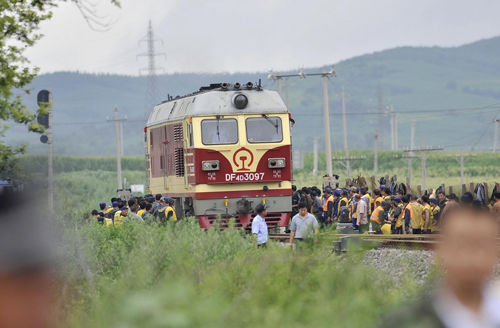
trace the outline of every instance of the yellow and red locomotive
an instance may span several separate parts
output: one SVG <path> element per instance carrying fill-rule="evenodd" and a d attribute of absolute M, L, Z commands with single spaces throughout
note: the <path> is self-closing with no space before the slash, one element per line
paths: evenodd
<path fill-rule="evenodd" d="M 198 92 L 182 97 L 171 98 L 155 107 L 150 115 L 145 129 L 147 146 L 149 189 L 150 193 L 168 195 L 176 200 L 176 212 L 188 216 L 196 216 L 202 228 L 209 228 L 216 219 L 236 218 L 236 227 L 246 228 L 250 226 L 255 205 L 265 203 L 268 208 L 267 222 L 269 227 L 287 225 L 290 219 L 292 166 L 291 156 L 290 115 L 278 92 L 265 90 L 259 85 L 255 86 L 250 82 L 245 85 L 221 83 L 200 88 Z"/>

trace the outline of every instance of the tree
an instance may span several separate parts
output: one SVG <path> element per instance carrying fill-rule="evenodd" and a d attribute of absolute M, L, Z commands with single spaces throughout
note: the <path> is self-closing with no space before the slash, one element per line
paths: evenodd
<path fill-rule="evenodd" d="M 26 49 L 33 46 L 42 36 L 38 32 L 40 23 L 52 17 L 52 9 L 64 0 L 0 0 L 0 138 L 4 136 L 5 131 L 8 127 L 7 121 L 25 124 L 31 132 L 43 132 L 44 127 L 36 122 L 36 114 L 44 114 L 40 112 L 35 114 L 26 108 L 21 99 L 20 93 L 30 93 L 27 87 L 32 81 L 39 69 L 31 66 L 28 60 L 24 55 Z M 24 146 L 16 147 L 9 146 L 0 141 L 0 176 L 10 174 L 15 161 L 15 155 L 24 152 Z M 71 0 L 80 8 L 86 8 L 88 0 Z M 115 0 L 109 0 L 114 4 L 119 6 L 119 2 Z M 85 18 L 89 23 L 89 16 L 83 13 Z M 46 110 L 42 108 L 42 112 Z"/>

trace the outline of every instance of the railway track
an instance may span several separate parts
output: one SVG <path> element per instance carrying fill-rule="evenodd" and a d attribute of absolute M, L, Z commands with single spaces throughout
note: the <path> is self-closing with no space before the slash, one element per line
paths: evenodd
<path fill-rule="evenodd" d="M 333 234 L 329 235 L 324 235 L 320 238 L 331 241 L 335 251 L 344 252 L 353 247 L 362 248 L 400 248 L 420 250 L 430 250 L 440 243 L 440 235 L 415 235 L 411 234 L 407 235 L 392 235 L 370 234 Z M 269 239 L 281 242 L 288 242 L 290 237 L 289 234 L 270 234 Z M 497 240 L 497 245 L 500 251 L 500 236 Z"/>

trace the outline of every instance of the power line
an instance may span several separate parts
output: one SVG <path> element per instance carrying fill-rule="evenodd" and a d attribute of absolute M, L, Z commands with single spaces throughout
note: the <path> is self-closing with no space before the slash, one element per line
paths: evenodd
<path fill-rule="evenodd" d="M 477 107 L 473 109 L 467 108 L 461 108 L 442 110 L 437 111 L 435 110 L 406 111 L 394 111 L 393 114 L 424 114 L 433 113 L 437 116 L 454 113 L 461 112 L 466 112 L 462 114 L 478 114 L 496 112 L 500 109 L 500 105 L 496 107 L 489 107 L 487 108 Z M 349 116 L 366 115 L 373 115 L 377 116 L 381 113 L 364 111 L 365 112 L 357 112 L 345 113 Z M 322 115 L 322 113 L 315 112 L 311 113 L 294 113 L 293 116 L 307 116 Z M 330 115 L 341 115 L 341 112 L 330 112 Z M 385 113 L 382 115 L 388 115 L 391 113 Z M 473 110 L 475 112 L 467 112 Z"/>

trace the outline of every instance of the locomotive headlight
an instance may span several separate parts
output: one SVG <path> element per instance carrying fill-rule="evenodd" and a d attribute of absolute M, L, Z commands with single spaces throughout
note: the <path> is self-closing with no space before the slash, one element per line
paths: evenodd
<path fill-rule="evenodd" d="M 242 109 L 246 108 L 246 107 L 248 104 L 248 98 L 243 94 L 237 94 L 233 99 L 233 103 L 236 108 L 241 110 Z"/>
<path fill-rule="evenodd" d="M 268 167 L 273 169 L 274 168 L 283 168 L 286 166 L 286 162 L 285 158 L 269 158 L 268 161 Z"/>
<path fill-rule="evenodd" d="M 218 171 L 220 168 L 219 161 L 217 160 L 212 160 L 210 161 L 202 161 L 202 171 Z"/>

